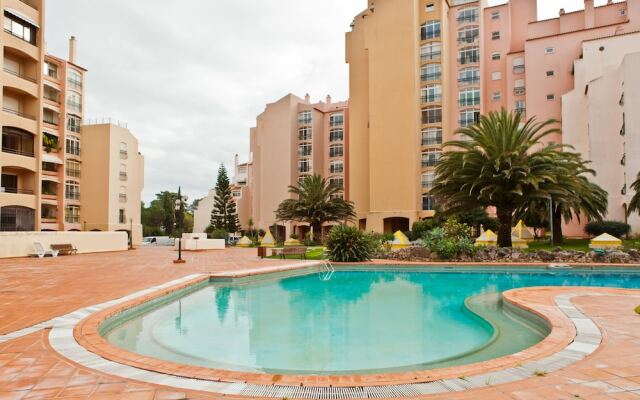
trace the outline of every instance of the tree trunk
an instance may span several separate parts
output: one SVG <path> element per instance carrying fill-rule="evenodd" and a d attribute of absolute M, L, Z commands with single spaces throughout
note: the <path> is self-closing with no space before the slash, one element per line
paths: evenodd
<path fill-rule="evenodd" d="M 553 245 L 558 246 L 562 245 L 564 241 L 562 227 L 562 213 L 560 208 L 556 207 L 553 212 Z"/>
<path fill-rule="evenodd" d="M 313 233 L 311 238 L 312 242 L 316 243 L 318 240 L 318 242 L 322 240 L 321 233 L 321 224 L 315 223 L 314 223 L 310 225 Z"/>
<path fill-rule="evenodd" d="M 497 208 L 497 215 L 499 223 L 497 243 L 499 248 L 512 247 L 512 234 L 513 210 L 510 208 Z"/>

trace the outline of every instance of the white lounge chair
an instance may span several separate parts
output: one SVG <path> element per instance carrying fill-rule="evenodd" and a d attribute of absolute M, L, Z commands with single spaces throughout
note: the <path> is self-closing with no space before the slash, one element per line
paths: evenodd
<path fill-rule="evenodd" d="M 45 250 L 43 245 L 42 244 L 38 242 L 34 242 L 34 245 L 35 253 L 32 254 L 32 256 L 36 256 L 40 258 L 44 258 L 45 256 L 49 255 L 53 257 L 57 257 L 60 251 L 56 250 Z"/>

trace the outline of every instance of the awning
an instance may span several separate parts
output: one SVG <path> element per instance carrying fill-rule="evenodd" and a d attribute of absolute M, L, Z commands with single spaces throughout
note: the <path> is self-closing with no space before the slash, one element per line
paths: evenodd
<path fill-rule="evenodd" d="M 57 157 L 50 154 L 43 154 L 42 159 L 43 162 L 52 163 L 62 165 L 64 164 L 62 160 Z"/>
<path fill-rule="evenodd" d="M 42 178 L 43 181 L 50 181 L 52 182 L 59 183 L 59 179 L 56 177 L 55 176 L 43 175 Z"/>
<path fill-rule="evenodd" d="M 4 10 L 6 12 L 26 22 L 31 25 L 35 26 L 36 28 L 40 28 L 39 24 L 38 24 L 34 21 L 20 12 L 16 10 L 11 8 L 5 7 Z"/>

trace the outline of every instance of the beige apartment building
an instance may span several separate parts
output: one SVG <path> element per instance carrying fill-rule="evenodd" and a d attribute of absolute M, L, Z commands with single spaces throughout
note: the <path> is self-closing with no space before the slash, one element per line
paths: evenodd
<path fill-rule="evenodd" d="M 574 89 L 575 64 L 581 59 L 584 43 L 597 38 L 614 37 L 640 29 L 640 3 L 633 1 L 611 2 L 597 8 L 592 0 L 585 0 L 585 10 L 569 13 L 560 10 L 558 18 L 538 21 L 536 0 L 511 0 L 501 5 L 489 7 L 486 1 L 462 0 L 369 0 L 367 9 L 356 16 L 346 37 L 346 59 L 350 69 L 349 130 L 349 197 L 355 203 L 360 229 L 391 232 L 398 229 L 407 230 L 415 220 L 433 217 L 435 205 L 429 193 L 433 183 L 435 166 L 442 152 L 442 143 L 455 138 L 457 129 L 475 123 L 483 113 L 504 108 L 522 113 L 526 118 L 555 119 L 562 123 L 562 96 Z M 560 134 L 547 140 L 573 144 L 574 136 Z M 581 226 L 567 226 L 569 235 L 582 235 Z"/>
<path fill-rule="evenodd" d="M 347 102 L 333 102 L 329 95 L 324 102 L 312 103 L 308 94 L 303 98 L 290 94 L 275 102 L 268 104 L 264 112 L 257 117 L 256 126 L 250 130 L 250 161 L 243 164 L 236 163 L 234 182 L 234 196 L 237 200 L 239 215 L 243 228 L 248 229 L 247 221 L 251 218 L 256 229 L 268 229 L 277 224 L 276 234 L 281 241 L 294 233 L 303 238 L 309 230 L 308 225 L 299 223 L 287 223 L 276 220 L 275 212 L 282 201 L 293 197 L 288 191 L 289 185 L 295 185 L 306 176 L 318 174 L 344 189 L 343 197 L 350 199 L 348 180 L 349 163 L 348 158 L 348 126 L 349 114 Z M 326 231 L 329 227 L 322 228 Z"/>
<path fill-rule="evenodd" d="M 82 168 L 83 180 L 80 200 L 82 229 L 86 231 L 127 231 L 135 246 L 142 243 L 141 209 L 141 195 L 144 185 L 144 158 L 139 151 L 137 139 L 124 124 L 108 122 L 82 125 L 82 135 L 83 139 L 82 150 L 83 159 Z"/>

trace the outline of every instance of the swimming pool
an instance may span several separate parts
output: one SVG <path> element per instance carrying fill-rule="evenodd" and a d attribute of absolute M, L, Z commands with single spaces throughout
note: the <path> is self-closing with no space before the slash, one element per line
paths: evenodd
<path fill-rule="evenodd" d="M 533 269 L 529 270 L 461 268 L 389 268 L 340 270 L 332 275 L 311 271 L 293 276 L 266 276 L 262 278 L 227 282 L 205 282 L 154 302 L 134 308 L 105 321 L 100 330 L 105 339 L 117 347 L 143 355 L 184 364 L 237 371 L 277 374 L 346 375 L 422 370 L 486 360 L 517 352 L 541 341 L 548 333 L 548 327 L 536 317 L 503 305 L 498 294 L 508 289 L 537 286 L 588 286 L 640 288 L 640 274 L 631 271 L 555 270 Z"/>

